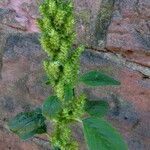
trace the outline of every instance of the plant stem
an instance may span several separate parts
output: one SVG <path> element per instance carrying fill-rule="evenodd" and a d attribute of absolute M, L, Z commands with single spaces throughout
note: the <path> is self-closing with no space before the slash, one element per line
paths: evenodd
<path fill-rule="evenodd" d="M 78 150 L 77 142 L 72 138 L 71 130 L 68 125 L 74 121 L 82 122 L 79 120 L 83 113 L 83 108 L 85 97 L 83 94 L 79 95 L 75 95 L 75 90 L 74 88 L 77 82 L 78 78 L 78 72 L 80 63 L 80 56 L 84 49 L 83 45 L 73 49 L 73 44 L 76 37 L 75 34 L 75 26 L 74 9 L 73 5 L 72 0 L 44 0 L 44 3 L 40 5 L 40 10 L 42 17 L 38 19 L 38 24 L 41 31 L 41 37 L 40 41 L 44 51 L 48 54 L 48 59 L 44 61 L 44 68 L 48 76 L 52 86 L 54 89 L 54 94 L 58 97 L 62 104 L 63 108 L 61 112 L 55 117 L 55 129 L 52 136 L 51 141 L 52 144 L 61 148 L 61 150 Z M 68 91 L 73 89 L 73 96 L 69 100 L 65 101 L 65 95 L 68 94 L 65 87 L 69 87 Z"/>

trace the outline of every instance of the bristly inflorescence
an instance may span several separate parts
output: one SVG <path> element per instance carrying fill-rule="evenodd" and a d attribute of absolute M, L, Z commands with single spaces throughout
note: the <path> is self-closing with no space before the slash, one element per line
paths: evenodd
<path fill-rule="evenodd" d="M 65 101 L 65 87 L 69 85 L 73 91 L 74 90 L 78 77 L 78 73 L 80 62 L 80 56 L 84 49 L 84 47 L 80 46 L 76 48 L 73 48 L 73 44 L 76 37 L 75 30 L 75 21 L 73 8 L 73 4 L 71 0 L 45 0 L 43 4 L 40 7 L 41 18 L 38 19 L 38 24 L 41 31 L 41 36 L 40 40 L 43 50 L 47 53 L 48 57 L 44 62 L 44 68 L 47 74 L 50 81 L 51 85 L 54 89 L 54 93 L 59 99 L 62 102 L 63 106 L 62 112 L 55 118 L 53 120 L 55 123 L 55 131 L 53 135 L 50 139 L 53 145 L 57 146 L 61 148 L 61 150 L 66 150 L 66 146 L 68 150 L 74 150 L 78 149 L 77 144 L 71 137 L 71 132 L 68 125 L 70 121 L 71 122 L 78 119 L 82 116 L 85 99 L 85 95 L 82 94 L 78 96 L 73 95 L 72 101 Z"/>
<path fill-rule="evenodd" d="M 80 56 L 84 49 L 83 46 L 81 46 L 75 49 L 72 46 L 76 36 L 74 29 L 75 27 L 75 21 L 73 12 L 73 4 L 71 0 L 45 0 L 45 1 L 40 7 L 41 17 L 42 18 L 38 19 L 38 24 L 41 31 L 42 31 L 40 41 L 42 46 L 44 50 L 48 55 L 50 59 L 44 61 L 44 67 L 51 81 L 51 85 L 54 87 L 56 94 L 59 98 L 63 99 L 64 96 L 63 93 L 65 84 L 72 84 L 72 87 L 74 87 L 76 82 L 78 72 Z"/>

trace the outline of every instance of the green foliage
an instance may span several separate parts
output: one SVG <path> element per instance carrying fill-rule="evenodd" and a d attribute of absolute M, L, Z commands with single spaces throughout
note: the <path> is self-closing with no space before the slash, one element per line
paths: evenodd
<path fill-rule="evenodd" d="M 43 116 L 49 119 L 50 118 L 52 118 L 56 116 L 57 114 L 58 116 L 58 114 L 62 109 L 61 101 L 55 96 L 51 96 L 49 97 L 45 100 L 43 104 L 42 111 Z"/>
<path fill-rule="evenodd" d="M 60 148 L 58 147 L 54 147 L 53 150 L 60 150 Z"/>
<path fill-rule="evenodd" d="M 106 121 L 103 119 L 91 117 L 83 120 L 84 132 L 85 138 L 88 145 L 88 149 L 91 150 L 123 150 L 127 150 L 127 148 L 125 144 L 122 139 L 121 135 Z"/>
<path fill-rule="evenodd" d="M 14 118 L 9 121 L 8 125 L 10 130 L 18 135 L 22 140 L 26 140 L 32 137 L 37 134 L 47 133 L 46 132 L 46 130 L 45 117 L 43 117 L 40 109 L 36 109 L 35 111 L 28 112 L 24 112 L 20 113 Z"/>
<path fill-rule="evenodd" d="M 85 111 L 87 112 L 92 116 L 98 117 L 102 117 L 106 115 L 108 111 L 109 107 L 108 103 L 105 101 L 99 100 L 101 101 L 87 101 L 85 104 Z"/>
<path fill-rule="evenodd" d="M 94 101 L 87 101 L 86 95 L 83 93 L 76 93 L 76 87 L 79 82 L 80 81 L 88 85 L 95 86 L 115 85 L 119 85 L 120 83 L 112 78 L 100 72 L 96 71 L 92 71 L 84 75 L 79 78 L 80 56 L 84 50 L 84 46 L 80 45 L 77 47 L 73 47 L 73 44 L 76 37 L 75 30 L 75 21 L 73 12 L 74 12 L 72 0 L 44 0 L 40 7 L 41 17 L 37 20 L 39 28 L 41 32 L 40 42 L 43 49 L 47 55 L 47 59 L 43 61 L 43 65 L 46 73 L 47 74 L 45 84 L 47 85 L 51 85 L 53 89 L 53 96 L 49 96 L 44 102 L 42 106 L 42 113 L 41 110 L 29 112 L 21 113 L 11 120 L 8 125 L 10 129 L 24 140 L 34 136 L 36 134 L 41 134 L 46 132 L 46 135 L 50 134 L 46 130 L 45 118 L 53 123 L 53 130 L 50 137 L 49 135 L 48 137 L 52 146 L 54 150 L 79 150 L 78 142 L 74 139 L 72 135 L 71 124 L 77 121 L 81 123 L 82 118 L 88 115 L 84 115 L 87 114 L 97 118 L 88 118 L 83 120 L 84 130 L 85 137 L 88 144 L 90 150 L 100 150 L 98 149 L 107 150 L 126 150 L 126 149 L 120 136 L 107 122 L 97 117 L 104 117 L 108 110 L 108 104 L 103 101 L 98 102 Z"/>
<path fill-rule="evenodd" d="M 81 75 L 80 81 L 88 85 L 93 86 L 99 86 L 114 85 L 120 85 L 120 82 L 115 80 L 112 78 L 98 71 L 91 71 L 87 73 L 85 73 L 82 77 Z"/>

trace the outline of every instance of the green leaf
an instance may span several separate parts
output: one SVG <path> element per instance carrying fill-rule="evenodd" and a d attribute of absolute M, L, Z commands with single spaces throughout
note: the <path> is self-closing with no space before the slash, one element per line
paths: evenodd
<path fill-rule="evenodd" d="M 47 131 L 46 126 L 47 125 L 44 125 L 32 131 L 26 132 L 28 131 L 24 132 L 15 132 L 17 135 L 18 133 L 18 135 L 22 140 L 26 140 L 33 137 L 35 134 L 41 134 L 46 133 L 46 129 Z"/>
<path fill-rule="evenodd" d="M 89 150 L 126 150 L 128 149 L 122 138 L 122 137 L 108 122 L 103 119 L 91 117 L 83 120 L 84 134 L 86 141 Z"/>
<path fill-rule="evenodd" d="M 54 147 L 53 150 L 62 150 L 58 147 Z"/>
<path fill-rule="evenodd" d="M 98 71 L 92 71 L 87 73 L 85 73 L 82 77 L 81 75 L 80 81 L 88 85 L 93 86 L 99 86 L 114 85 L 120 85 L 120 82 L 115 80 L 115 79 L 112 78 Z"/>
<path fill-rule="evenodd" d="M 72 100 L 73 96 L 74 92 L 73 94 L 73 89 L 71 85 L 70 84 L 66 84 L 68 85 L 65 85 L 65 96 L 64 96 L 66 101 L 68 101 Z"/>
<path fill-rule="evenodd" d="M 107 114 L 109 108 L 109 104 L 105 101 L 101 101 L 103 100 L 99 101 L 86 101 L 85 107 L 85 111 L 89 113 L 91 116 L 102 117 Z"/>
<path fill-rule="evenodd" d="M 20 113 L 15 117 L 9 121 L 8 126 L 10 130 L 18 135 L 22 140 L 26 140 L 32 137 L 36 134 L 39 134 L 46 133 L 46 129 L 45 118 L 41 113 L 41 112 L 40 108 L 39 108 L 35 110 L 30 112 L 24 112 Z"/>
<path fill-rule="evenodd" d="M 45 101 L 43 105 L 42 110 L 43 116 L 47 117 L 45 118 L 50 118 L 56 116 L 62 109 L 61 101 L 55 96 L 50 96 L 52 97 L 48 97 Z"/>

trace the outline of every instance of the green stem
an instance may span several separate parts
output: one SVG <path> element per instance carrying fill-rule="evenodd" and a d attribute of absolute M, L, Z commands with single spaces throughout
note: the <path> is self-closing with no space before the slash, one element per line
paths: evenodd
<path fill-rule="evenodd" d="M 77 81 L 78 75 L 79 65 L 80 56 L 84 49 L 84 48 L 80 46 L 73 50 L 72 49 L 75 37 L 75 22 L 73 6 L 72 0 L 44 0 L 43 4 L 40 7 L 41 17 L 38 21 L 39 28 L 41 29 L 41 44 L 44 50 L 47 54 L 51 58 L 44 62 L 44 68 L 46 72 L 52 83 L 54 90 L 55 95 L 59 98 L 62 104 L 63 108 L 62 112 L 58 116 L 54 118 L 55 120 L 55 130 L 51 139 L 52 144 L 61 148 L 61 150 L 78 150 L 77 142 L 72 139 L 72 135 L 69 126 L 72 121 L 76 121 L 81 122 L 79 118 L 83 112 L 82 108 L 84 103 L 84 96 L 81 95 L 77 96 L 75 94 L 74 84 L 75 86 Z M 69 101 L 65 101 L 65 86 L 70 84 L 73 88 L 73 98 Z"/>

